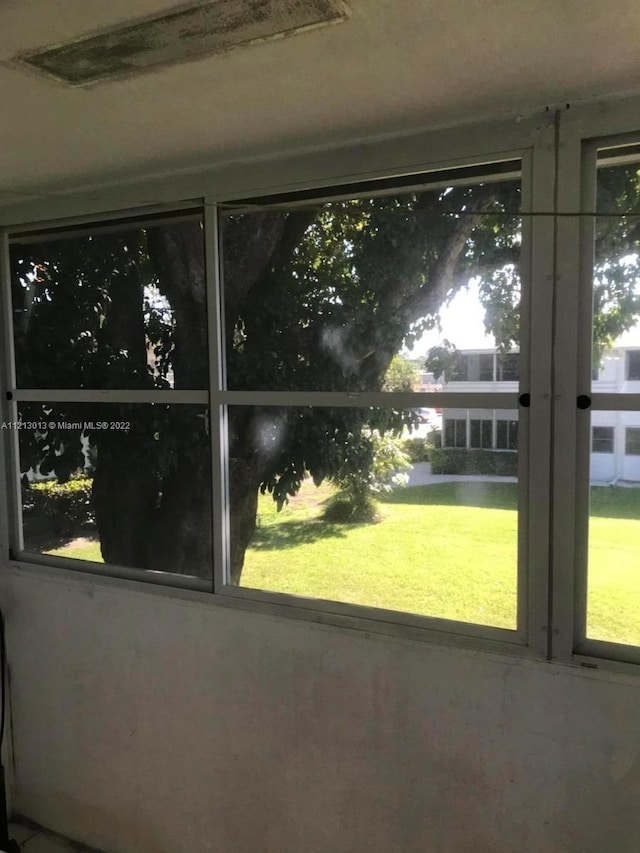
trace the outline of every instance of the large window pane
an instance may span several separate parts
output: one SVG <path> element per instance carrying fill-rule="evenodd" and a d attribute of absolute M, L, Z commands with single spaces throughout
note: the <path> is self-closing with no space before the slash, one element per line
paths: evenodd
<path fill-rule="evenodd" d="M 212 576 L 211 519 L 211 458 L 205 406 L 150 404 L 76 404 L 58 403 L 21 405 L 17 435 L 22 483 L 22 521 L 24 548 L 27 552 L 205 578 Z"/>
<path fill-rule="evenodd" d="M 206 314 L 203 233 L 200 215 L 164 222 L 122 225 L 121 229 L 95 227 L 87 233 L 52 234 L 14 240 L 11 249 L 12 300 L 17 382 L 19 388 L 58 389 L 102 388 L 117 389 L 204 389 L 208 388 Z"/>
<path fill-rule="evenodd" d="M 447 173 L 450 185 L 435 175 L 436 187 L 334 200 L 310 200 L 260 209 L 228 211 L 222 217 L 222 245 L 226 335 L 227 388 L 234 390 L 357 391 L 410 391 L 448 381 L 493 383 L 496 348 L 517 353 L 504 359 L 517 359 L 520 322 L 520 253 L 521 249 L 520 182 L 511 175 L 506 180 L 461 184 L 453 171 Z M 517 382 L 517 369 L 497 378 Z"/>
<path fill-rule="evenodd" d="M 433 475 L 428 465 L 418 464 L 412 469 L 403 468 L 397 455 L 403 440 L 393 436 L 403 413 L 347 408 L 230 407 L 229 414 L 231 539 L 232 582 L 245 587 L 508 628 L 516 627 L 517 530 L 516 453 L 510 470 L 496 466 L 495 458 L 505 461 L 507 455 L 463 450 L 443 451 L 454 473 Z M 472 454 L 449 462 L 446 456 L 452 454 Z M 486 461 L 484 471 L 479 472 L 477 454 Z"/>
<path fill-rule="evenodd" d="M 640 263 L 638 227 L 638 215 L 640 211 L 640 159 L 636 156 L 635 163 L 629 149 L 620 148 L 599 151 L 598 159 L 596 209 L 601 215 L 595 219 L 595 258 L 593 280 L 592 391 L 608 393 L 638 393 L 640 389 Z"/>
<path fill-rule="evenodd" d="M 640 575 L 638 568 L 640 561 L 640 412 L 620 411 L 597 411 L 592 414 L 599 425 L 593 427 L 593 444 L 591 460 L 591 504 L 589 524 L 589 550 L 587 610 L 587 634 L 588 638 L 628 644 L 640 645 Z M 596 441 L 603 442 L 616 434 L 625 436 L 624 441 L 611 441 L 606 450 L 596 446 Z"/>
<path fill-rule="evenodd" d="M 640 212 L 640 160 L 630 147 L 599 151 L 598 160 L 596 207 L 599 214 L 595 227 L 595 257 L 593 281 L 592 390 L 596 392 L 620 395 L 620 409 L 616 411 L 596 411 L 592 412 L 591 475 L 587 591 L 587 638 L 640 646 L 640 576 L 638 572 L 640 541 L 637 534 L 640 527 L 640 412 L 624 411 L 624 394 L 640 392 L 640 261 L 637 216 Z"/>

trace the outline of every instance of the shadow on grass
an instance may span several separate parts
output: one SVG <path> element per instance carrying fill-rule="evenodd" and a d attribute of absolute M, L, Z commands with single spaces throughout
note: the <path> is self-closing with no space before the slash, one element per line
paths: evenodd
<path fill-rule="evenodd" d="M 363 525 L 353 524 L 337 524 L 325 522 L 321 519 L 312 519 L 298 520 L 293 519 L 278 521 L 269 525 L 258 526 L 249 547 L 258 550 L 270 550 L 292 548 L 302 545 L 328 539 L 344 539 L 350 531 Z"/>
<path fill-rule="evenodd" d="M 25 524 L 24 531 L 24 544 L 25 550 L 38 553 L 61 549 L 70 546 L 79 539 L 85 539 L 99 543 L 99 535 L 95 527 L 82 527 L 72 533 L 62 534 L 41 528 L 31 529 Z"/>

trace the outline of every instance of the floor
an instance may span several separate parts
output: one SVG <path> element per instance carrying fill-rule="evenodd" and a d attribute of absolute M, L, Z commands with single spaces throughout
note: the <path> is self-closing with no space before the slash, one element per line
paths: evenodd
<path fill-rule="evenodd" d="M 91 848 L 69 840 L 59 835 L 45 831 L 35 825 L 26 825 L 12 822 L 9 826 L 9 835 L 10 839 L 17 841 L 23 853 L 100 853 Z"/>

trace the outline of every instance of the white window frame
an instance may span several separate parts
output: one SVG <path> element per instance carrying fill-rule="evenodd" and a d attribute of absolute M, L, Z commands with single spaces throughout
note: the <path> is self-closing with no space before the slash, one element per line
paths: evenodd
<path fill-rule="evenodd" d="M 210 400 L 214 487 L 214 597 L 187 581 L 188 589 L 170 589 L 168 584 L 154 587 L 162 594 L 194 596 L 204 601 L 391 634 L 544 658 L 549 655 L 548 580 L 551 407 L 551 354 L 543 349 L 533 362 L 529 353 L 529 330 L 534 327 L 543 339 L 551 340 L 554 290 L 554 223 L 548 213 L 553 208 L 556 176 L 555 132 L 552 113 L 527 118 L 462 127 L 292 156 L 281 161 L 265 160 L 196 172 L 178 177 L 151 180 L 77 197 L 51 198 L 0 209 L 0 225 L 5 226 L 2 238 L 2 269 L 7 293 L 9 233 L 27 226 L 44 230 L 51 226 L 69 225 L 154 212 L 174 211 L 181 205 L 193 207 L 193 199 L 201 199 L 205 210 L 205 247 L 209 296 L 210 366 Z M 220 302 L 218 247 L 215 228 L 218 204 L 259 196 L 320 188 L 332 188 L 360 181 L 404 176 L 518 158 L 522 163 L 523 211 L 534 215 L 523 217 L 523 344 L 520 349 L 521 373 L 531 399 L 531 407 L 520 411 L 520 447 L 530 447 L 530 455 L 519 453 L 519 505 L 518 630 L 512 631 L 364 607 L 311 600 L 229 586 L 225 576 L 227 536 L 222 510 L 226 494 L 225 443 L 225 406 L 244 403 L 300 406 L 301 394 L 227 391 L 224 386 L 223 356 L 219 332 L 223 308 Z M 317 405 L 384 405 L 438 407 L 517 408 L 516 394 L 415 393 L 407 394 L 361 394 L 356 398 L 321 392 L 304 397 Z M 72 572 L 70 566 L 38 559 L 32 564 L 27 562 L 22 558 L 8 561 L 14 569 Z M 105 579 L 118 583 L 153 579 L 137 570 L 115 573 L 105 568 Z M 13 462 L 5 435 L 3 464 L 10 469 Z M 73 570 L 85 569 L 96 574 L 95 565 L 74 561 Z M 183 586 L 181 577 L 167 579 L 172 587 Z M 15 535 L 3 521 L 4 540 Z M 3 398 L 11 384 L 2 376 Z M 5 345 L 12 339 L 5 324 Z"/>
<path fill-rule="evenodd" d="M 605 669 L 637 673 L 640 662 L 640 648 L 586 637 L 589 506 L 589 458 L 591 450 L 591 410 L 616 411 L 624 401 L 623 410 L 640 411 L 640 394 L 592 393 L 592 293 L 597 150 L 601 148 L 640 142 L 639 98 L 630 98 L 609 103 L 567 108 L 558 119 L 558 163 L 556 231 L 557 260 L 555 298 L 554 369 L 553 490 L 554 515 L 552 525 L 551 576 L 551 618 L 553 626 L 552 659 L 592 669 Z M 576 405 L 579 394 L 591 399 L 591 407 L 583 410 Z"/>

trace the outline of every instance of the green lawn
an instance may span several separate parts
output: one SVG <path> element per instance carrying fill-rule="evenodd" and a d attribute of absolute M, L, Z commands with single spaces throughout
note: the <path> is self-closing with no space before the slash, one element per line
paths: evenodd
<path fill-rule="evenodd" d="M 251 587 L 504 627 L 516 627 L 516 540 L 515 485 L 496 483 L 466 483 L 428 486 L 399 490 L 381 505 L 382 520 L 378 524 L 348 525 L 329 524 L 321 521 L 322 500 L 330 495 L 327 488 L 319 492 L 310 484 L 279 514 L 269 497 L 261 499 L 258 531 L 246 557 L 242 584 Z"/>
<path fill-rule="evenodd" d="M 509 628 L 516 627 L 516 487 L 512 483 L 444 483 L 397 490 L 382 502 L 380 523 L 365 525 L 330 524 L 321 519 L 324 502 L 331 494 L 331 487 L 306 485 L 280 514 L 268 495 L 260 498 L 258 529 L 247 555 L 243 575 L 244 586 Z M 593 488 L 591 506 L 588 635 L 595 638 L 640 645 L 640 489 Z M 80 540 L 47 552 L 75 558 L 100 561 L 99 545 L 86 540 Z"/>

